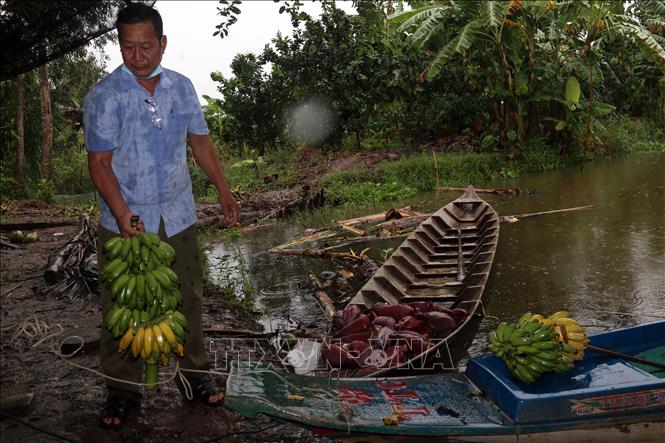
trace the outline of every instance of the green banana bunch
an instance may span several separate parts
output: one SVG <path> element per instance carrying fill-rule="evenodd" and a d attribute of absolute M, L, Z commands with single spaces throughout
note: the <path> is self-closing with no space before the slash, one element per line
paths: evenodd
<path fill-rule="evenodd" d="M 528 312 L 522 315 L 516 323 L 501 322 L 495 331 L 490 332 L 488 338 L 490 351 L 497 357 L 502 359 L 509 372 L 521 382 L 527 384 L 532 383 L 544 373 L 552 371 L 562 373 L 567 371 L 574 366 L 575 361 L 583 358 L 583 350 L 577 349 L 589 341 L 583 329 L 576 321 L 569 318 L 570 314 L 565 311 L 560 311 L 546 318 L 541 315 Z"/>
<path fill-rule="evenodd" d="M 175 259 L 175 252 L 169 244 L 161 241 L 155 233 L 143 233 L 126 239 L 115 237 L 107 241 L 103 248 L 109 260 L 100 273 L 100 278 L 108 287 L 112 298 L 117 305 L 126 307 L 131 310 L 136 308 L 150 312 L 152 317 L 170 310 L 176 310 L 182 302 L 182 295 L 179 290 L 179 279 L 176 273 L 170 268 Z M 158 305 L 154 303 L 154 298 L 158 298 Z"/>
<path fill-rule="evenodd" d="M 170 360 L 171 353 L 183 358 L 187 326 L 186 317 L 176 309 L 182 304 L 182 294 L 179 289 L 179 276 L 170 268 L 177 257 L 175 252 L 169 244 L 160 240 L 159 236 L 153 233 L 143 233 L 129 238 L 115 237 L 107 241 L 102 248 L 109 261 L 100 272 L 100 280 L 107 286 L 114 304 L 104 317 L 104 326 L 115 338 L 119 338 L 118 352 L 122 354 L 128 353 L 135 358 L 141 358 L 145 363 L 146 385 L 153 388 L 158 380 L 158 363 L 167 366 Z"/>

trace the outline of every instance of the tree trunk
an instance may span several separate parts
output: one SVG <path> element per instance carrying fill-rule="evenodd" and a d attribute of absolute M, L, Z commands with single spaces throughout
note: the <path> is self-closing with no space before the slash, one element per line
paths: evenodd
<path fill-rule="evenodd" d="M 24 90 L 25 74 L 18 75 L 17 84 L 18 104 L 16 114 L 17 145 L 16 150 L 15 179 L 18 190 L 21 195 L 25 188 L 25 145 L 24 122 L 25 109 Z"/>
<path fill-rule="evenodd" d="M 51 179 L 53 138 L 53 121 L 51 109 L 51 105 L 48 78 L 48 72 L 47 63 L 38 68 L 40 91 L 41 116 L 42 122 L 42 163 L 41 174 L 44 179 Z"/>

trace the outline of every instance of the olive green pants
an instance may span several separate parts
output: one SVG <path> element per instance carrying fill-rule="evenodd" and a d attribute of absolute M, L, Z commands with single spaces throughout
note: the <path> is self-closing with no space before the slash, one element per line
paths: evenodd
<path fill-rule="evenodd" d="M 184 347 L 184 357 L 180 362 L 180 368 L 203 370 L 209 369 L 208 357 L 203 341 L 201 315 L 203 288 L 203 276 L 200 261 L 195 225 L 167 239 L 162 221 L 159 230 L 159 238 L 172 246 L 176 254 L 176 259 L 172 268 L 178 274 L 181 285 L 180 289 L 183 295 L 183 303 L 179 309 L 187 319 L 188 325 Z M 114 338 L 111 333 L 102 326 L 100 341 L 100 350 L 102 370 L 108 376 L 136 383 L 143 383 L 144 364 L 140 358 L 133 358 L 129 353 L 121 354 L 117 351 L 119 340 Z M 107 387 L 110 394 L 136 399 L 140 399 L 140 386 L 107 379 Z M 98 263 L 100 271 L 107 261 L 103 251 L 103 246 L 107 240 L 118 235 L 98 225 Z M 113 304 L 108 289 L 100 283 L 103 314 L 103 319 Z M 185 373 L 188 379 L 195 379 L 203 374 Z"/>

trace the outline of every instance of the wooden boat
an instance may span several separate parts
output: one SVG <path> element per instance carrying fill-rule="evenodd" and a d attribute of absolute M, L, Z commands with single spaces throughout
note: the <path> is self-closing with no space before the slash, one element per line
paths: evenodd
<path fill-rule="evenodd" d="M 591 344 L 650 361 L 662 367 L 651 367 L 587 350 L 585 358 L 564 374 L 546 373 L 533 384 L 525 385 L 512 378 L 501 361 L 490 354 L 471 359 L 464 373 L 440 373 L 418 376 L 340 379 L 302 376 L 274 370 L 236 366 L 227 380 L 225 403 L 240 414 L 252 417 L 260 413 L 297 423 L 332 438 L 347 438 L 351 441 L 384 441 L 393 439 L 401 441 L 504 441 L 593 442 L 662 442 L 665 434 L 665 370 L 665 321 L 652 323 L 591 335 Z"/>
<path fill-rule="evenodd" d="M 437 367 L 454 368 L 459 360 L 465 355 L 478 330 L 480 318 L 477 311 L 483 300 L 484 289 L 490 272 L 499 236 L 499 219 L 493 208 L 476 194 L 473 186 L 469 186 L 464 194 L 441 208 L 420 224 L 358 292 L 350 302 L 370 308 L 377 303 L 397 304 L 415 301 L 431 301 L 437 306 L 451 309 L 464 308 L 468 314 L 462 323 L 458 324 L 456 329 L 444 338 L 430 341 L 430 346 L 424 353 L 414 357 L 403 365 L 413 367 L 430 356 L 437 356 Z"/>

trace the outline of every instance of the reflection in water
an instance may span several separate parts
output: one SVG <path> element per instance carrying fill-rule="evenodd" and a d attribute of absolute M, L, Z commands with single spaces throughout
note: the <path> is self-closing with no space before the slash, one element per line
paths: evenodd
<path fill-rule="evenodd" d="M 589 205 L 595 205 L 591 210 L 545 215 L 501 226 L 500 240 L 487 289 L 490 302 L 484 306 L 487 314 L 509 321 L 516 320 L 525 310 L 547 314 L 566 308 L 593 332 L 652 321 L 658 316 L 665 317 L 665 154 L 655 153 L 594 162 L 580 171 L 579 167 L 510 180 L 475 184 L 479 187 L 518 187 L 526 192 L 514 199 L 484 196 L 502 216 Z M 296 323 L 325 325 L 320 309 L 311 294 L 314 289 L 307 276 L 336 269 L 332 261 L 271 255 L 266 252 L 269 248 L 294 237 L 306 228 L 288 223 L 273 230 L 257 231 L 237 240 L 214 244 L 210 256 L 212 277 L 220 281 L 231 281 L 247 277 L 256 289 L 256 307 L 266 313 L 263 322 L 268 328 L 283 327 Z M 435 209 L 456 197 L 451 194 L 445 198 L 432 194 L 406 202 L 387 203 L 376 211 L 420 202 L 425 198 L 435 203 L 419 208 L 425 212 Z M 479 338 L 470 351 L 474 355 L 484 351 L 484 334 L 496 326 L 496 319 L 488 318 L 482 322 Z M 370 254 L 377 258 L 388 245 L 367 244 L 373 248 Z M 361 214 L 365 209 L 335 217 L 339 219 Z M 353 284 L 356 291 L 363 282 Z M 618 315 L 609 312 L 627 313 L 632 315 Z"/>
<path fill-rule="evenodd" d="M 503 225 L 493 273 L 488 284 L 491 298 L 489 312 L 501 318 L 515 319 L 526 310 L 548 313 L 564 308 L 568 309 L 585 324 L 609 327 L 630 325 L 655 320 L 645 315 L 665 315 L 665 154 L 646 154 L 596 162 L 587 166 L 584 171 L 574 168 L 523 178 L 517 181 L 494 185 L 518 186 L 523 189 L 534 190 L 534 194 L 512 201 L 497 202 L 494 207 L 503 215 L 532 212 L 591 204 L 595 207 L 587 211 L 554 214 Z M 620 316 L 608 314 L 600 311 L 624 312 L 635 316 Z"/>

